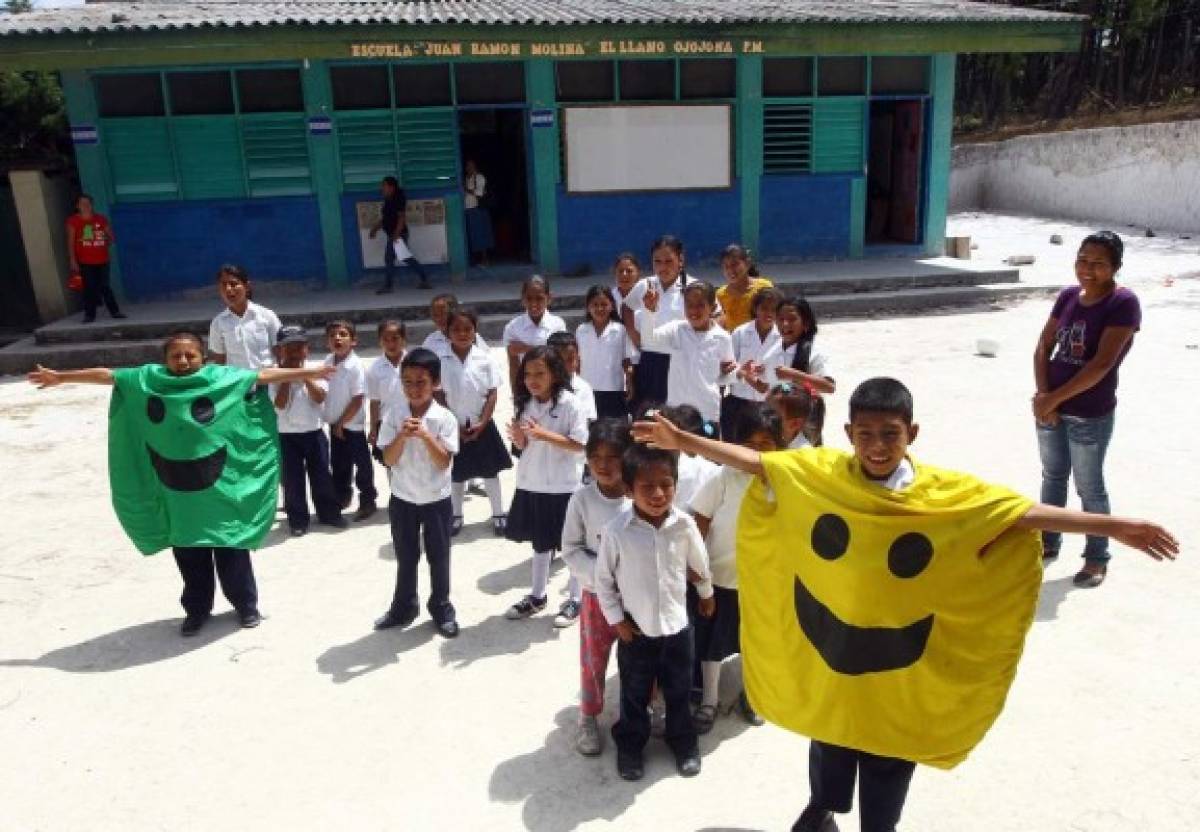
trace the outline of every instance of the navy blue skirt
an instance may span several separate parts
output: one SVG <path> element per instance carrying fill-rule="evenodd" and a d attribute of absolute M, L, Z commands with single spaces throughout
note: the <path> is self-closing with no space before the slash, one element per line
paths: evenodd
<path fill-rule="evenodd" d="M 518 542 L 530 542 L 537 552 L 556 551 L 561 548 L 562 531 L 571 494 L 532 492 L 517 488 L 514 494 L 506 522 L 506 539 Z"/>
<path fill-rule="evenodd" d="M 459 452 L 454 456 L 452 464 L 452 482 L 459 483 L 475 478 L 487 479 L 497 476 L 500 471 L 510 469 L 512 465 L 512 461 L 493 419 L 473 442 L 461 442 Z"/>
<path fill-rule="evenodd" d="M 696 661 L 721 661 L 740 652 L 740 613 L 738 593 L 736 589 L 714 586 L 714 596 L 717 609 L 711 619 L 700 616 L 698 610 L 698 594 L 690 584 L 688 590 L 689 615 L 694 629 L 694 653 Z"/>
<path fill-rule="evenodd" d="M 671 358 L 670 354 L 643 351 L 634 372 L 634 400 L 630 409 L 632 414 L 636 419 L 649 405 L 661 406 L 667 402 L 668 380 Z"/>
<path fill-rule="evenodd" d="M 594 391 L 594 396 L 598 418 L 612 418 L 624 421 L 628 420 L 628 404 L 625 394 L 619 391 Z"/>

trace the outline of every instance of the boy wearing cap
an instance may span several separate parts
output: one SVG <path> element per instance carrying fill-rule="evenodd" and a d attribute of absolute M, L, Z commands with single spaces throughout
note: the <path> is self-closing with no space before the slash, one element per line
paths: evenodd
<path fill-rule="evenodd" d="M 329 444 L 323 428 L 322 409 L 328 390 L 328 383 L 320 378 L 301 382 L 274 384 L 270 386 L 270 395 L 277 412 L 285 511 L 292 535 L 298 537 L 307 533 L 310 520 L 305 478 L 311 487 L 318 522 L 338 528 L 345 528 L 347 524 L 335 495 L 330 466 Z M 278 330 L 275 349 L 276 358 L 280 367 L 297 368 L 305 366 L 308 355 L 307 334 L 301 326 L 287 325 Z"/>

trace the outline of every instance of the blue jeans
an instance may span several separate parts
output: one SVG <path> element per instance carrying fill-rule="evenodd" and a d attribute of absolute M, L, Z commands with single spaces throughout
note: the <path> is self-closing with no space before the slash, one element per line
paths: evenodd
<path fill-rule="evenodd" d="M 1089 418 L 1061 415 L 1059 423 L 1053 426 L 1037 425 L 1037 432 L 1042 469 L 1041 502 L 1065 508 L 1068 494 L 1068 482 L 1072 475 L 1084 512 L 1110 515 L 1110 503 L 1103 476 L 1103 464 L 1114 426 L 1115 411 L 1103 417 Z M 1108 538 L 1088 535 L 1083 555 L 1086 561 L 1102 563 L 1109 559 Z M 1061 534 L 1056 532 L 1042 532 L 1043 546 L 1046 555 L 1057 555 L 1061 545 Z"/>

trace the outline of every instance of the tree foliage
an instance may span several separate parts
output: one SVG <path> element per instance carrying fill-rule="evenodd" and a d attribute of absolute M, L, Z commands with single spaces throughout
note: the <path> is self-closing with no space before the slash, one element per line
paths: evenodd
<path fill-rule="evenodd" d="M 1154 105 L 1195 98 L 1200 94 L 1200 0 L 1004 0 L 1007 5 L 1086 14 L 1090 19 L 1077 54 L 1009 54 L 960 56 L 956 108 L 960 129 L 994 128 L 1014 119 L 1057 119 L 1072 115 Z"/>

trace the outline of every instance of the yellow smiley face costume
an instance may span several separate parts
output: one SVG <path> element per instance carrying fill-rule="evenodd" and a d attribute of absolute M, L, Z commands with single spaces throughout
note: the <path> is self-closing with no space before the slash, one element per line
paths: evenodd
<path fill-rule="evenodd" d="M 763 454 L 762 462 L 770 490 L 758 480 L 748 489 L 740 514 L 737 548 L 744 678 L 751 704 L 768 721 L 821 741 L 948 769 L 965 759 L 1000 714 L 1034 616 L 1042 576 L 1040 540 L 1035 532 L 1014 527 L 1032 503 L 1017 494 L 966 475 L 919 465 L 911 487 L 891 492 L 866 478 L 853 455 L 824 448 Z"/>

